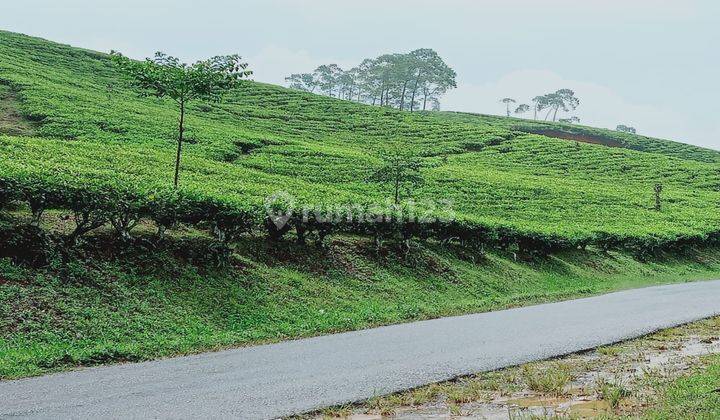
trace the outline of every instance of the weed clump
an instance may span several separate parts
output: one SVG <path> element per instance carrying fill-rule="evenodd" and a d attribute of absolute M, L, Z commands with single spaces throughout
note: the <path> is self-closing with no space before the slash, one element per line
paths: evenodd
<path fill-rule="evenodd" d="M 523 367 L 522 374 L 523 379 L 529 389 L 545 395 L 560 396 L 565 393 L 565 389 L 572 379 L 572 375 L 570 369 L 565 365 L 558 363 L 546 368 L 540 369 L 532 365 L 527 365 Z"/>

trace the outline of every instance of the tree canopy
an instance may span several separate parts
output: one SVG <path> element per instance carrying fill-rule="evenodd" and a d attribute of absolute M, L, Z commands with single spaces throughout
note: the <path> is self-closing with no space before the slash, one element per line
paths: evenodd
<path fill-rule="evenodd" d="M 523 114 L 529 111 L 530 110 L 530 106 L 526 104 L 521 104 L 517 106 L 514 112 L 519 115 Z"/>
<path fill-rule="evenodd" d="M 543 120 L 548 120 L 552 114 L 552 121 L 557 121 L 569 123 L 579 122 L 579 118 L 575 116 L 571 116 L 562 117 L 560 112 L 568 113 L 574 111 L 580 104 L 580 100 L 575 96 L 575 92 L 570 89 L 559 89 L 557 91 L 533 97 L 532 100 L 533 118 L 537 121 L 539 112 L 547 110 Z M 509 116 L 511 112 L 510 105 L 516 103 L 515 99 L 511 98 L 504 98 L 499 101 L 506 105 L 506 115 Z M 530 105 L 520 104 L 515 110 L 516 114 L 520 115 L 525 113 L 531 109 Z"/>
<path fill-rule="evenodd" d="M 290 87 L 310 92 L 317 92 L 342 99 L 412 111 L 429 108 L 436 110 L 440 108 L 440 98 L 449 90 L 456 87 L 456 74 L 433 49 L 418 49 L 405 54 L 385 54 L 373 59 L 365 59 L 359 65 L 348 70 L 344 70 L 335 64 L 321 65 L 311 73 L 290 74 L 286 79 Z"/>
<path fill-rule="evenodd" d="M 573 91 L 569 89 L 561 89 L 555 92 L 545 95 L 547 107 L 549 109 L 548 116 L 552 111 L 553 117 L 552 121 L 557 121 L 558 113 L 559 110 L 566 112 L 574 110 L 579 106 L 580 102 Z"/>
<path fill-rule="evenodd" d="M 634 134 L 636 134 L 637 130 L 633 127 L 632 126 L 628 126 L 621 124 L 616 127 L 616 131 Z"/>
<path fill-rule="evenodd" d="M 247 68 L 247 63 L 242 62 L 239 55 L 216 56 L 210 59 L 188 64 L 182 62 L 177 58 L 158 52 L 154 56 L 143 61 L 132 60 L 113 50 L 111 54 L 113 61 L 127 77 L 130 83 L 142 96 L 169 97 L 179 105 L 179 121 L 175 169 L 174 186 L 178 187 L 181 154 L 185 127 L 185 112 L 187 103 L 193 100 L 219 101 L 226 92 L 234 87 L 239 79 L 252 74 Z"/>
<path fill-rule="evenodd" d="M 421 185 L 423 182 L 421 171 L 424 165 L 422 159 L 411 149 L 403 142 L 397 141 L 387 145 L 380 156 L 382 163 L 373 171 L 368 180 L 376 182 L 387 188 L 392 194 L 394 204 L 399 204 L 405 198 L 410 198 L 414 189 Z"/>
<path fill-rule="evenodd" d="M 579 123 L 580 121 L 580 119 L 576 116 L 572 116 L 568 118 L 560 118 L 558 121 L 562 123 L 570 124 L 575 123 Z"/>
<path fill-rule="evenodd" d="M 510 105 L 515 103 L 517 102 L 516 100 L 512 98 L 507 97 L 502 99 L 499 101 L 506 105 L 506 114 L 509 118 L 510 114 Z"/>

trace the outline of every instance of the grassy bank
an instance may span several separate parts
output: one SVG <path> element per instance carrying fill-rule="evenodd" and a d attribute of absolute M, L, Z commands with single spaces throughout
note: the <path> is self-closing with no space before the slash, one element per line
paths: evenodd
<path fill-rule="evenodd" d="M 208 245 L 203 238 L 186 237 L 173 239 L 162 249 L 139 245 L 119 252 L 103 242 L 85 250 L 83 259 L 74 258 L 64 266 L 55 261 L 43 268 L 31 268 L 0 259 L 0 378 L 8 379 L 97 364 L 143 360 L 249 344 L 315 335 L 428 318 L 476 312 L 662 283 L 713 278 L 720 274 L 720 249 L 705 249 L 643 262 L 621 253 L 604 254 L 593 250 L 568 252 L 529 262 L 515 260 L 512 254 L 489 253 L 484 257 L 463 248 L 444 248 L 433 245 L 416 245 L 410 252 L 386 250 L 378 254 L 367 238 L 337 237 L 325 250 L 285 243 L 271 244 L 262 239 L 249 239 L 239 244 L 228 267 L 219 268 L 206 264 Z"/>
<path fill-rule="evenodd" d="M 656 407 L 651 410 L 646 416 L 650 419 L 664 419 L 668 420 L 682 418 L 705 419 L 715 419 L 720 418 L 720 357 L 716 355 L 707 359 L 707 365 L 694 369 L 690 375 L 680 378 L 669 384 L 659 387 L 661 397 Z"/>

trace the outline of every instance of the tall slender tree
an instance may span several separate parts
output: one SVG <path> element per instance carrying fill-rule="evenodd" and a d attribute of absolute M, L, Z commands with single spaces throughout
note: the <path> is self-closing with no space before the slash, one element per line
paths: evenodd
<path fill-rule="evenodd" d="M 506 106 L 506 114 L 509 118 L 511 112 L 510 107 L 510 105 L 516 103 L 516 100 L 512 98 L 507 97 L 500 100 L 500 102 L 504 103 Z"/>
<path fill-rule="evenodd" d="M 553 93 L 546 95 L 547 103 L 549 109 L 545 119 L 547 119 L 552 111 L 553 117 L 553 121 L 557 120 L 558 113 L 560 110 L 567 112 L 574 110 L 579 106 L 580 102 L 573 91 L 569 89 L 561 89 Z"/>
<path fill-rule="evenodd" d="M 538 120 L 537 119 L 538 112 L 542 111 L 546 106 L 547 108 L 547 97 L 546 95 L 542 95 L 540 96 L 536 96 L 532 99 L 534 112 L 534 120 Z"/>
<path fill-rule="evenodd" d="M 247 70 L 248 64 L 242 61 L 239 55 L 216 56 L 210 59 L 188 64 L 182 62 L 177 58 L 158 52 L 154 56 L 143 61 L 137 61 L 129 59 L 118 52 L 112 51 L 111 56 L 112 60 L 142 96 L 154 96 L 160 98 L 170 98 L 178 105 L 179 111 L 177 146 L 175 165 L 174 186 L 178 188 L 182 148 L 184 139 L 186 108 L 189 103 L 196 100 L 219 101 L 231 89 L 235 87 L 241 78 L 251 75 L 251 71 Z"/>
<path fill-rule="evenodd" d="M 311 92 L 312 94 L 318 86 L 318 82 L 315 78 L 313 74 L 309 73 L 304 73 L 300 74 L 293 74 L 284 79 L 290 84 L 290 88 Z"/>
<path fill-rule="evenodd" d="M 439 96 L 443 94 L 448 90 L 456 87 L 456 74 L 440 57 L 433 49 L 418 49 L 410 53 L 412 66 L 412 73 L 414 77 L 410 101 L 410 111 L 414 111 L 415 107 L 416 98 L 419 91 L 424 92 L 423 109 L 425 109 L 428 99 L 433 96 Z"/>
<path fill-rule="evenodd" d="M 394 204 L 400 204 L 403 199 L 411 197 L 414 189 L 421 185 L 423 179 L 421 171 L 423 168 L 423 161 L 421 157 L 413 152 L 404 142 L 399 141 L 395 141 L 386 146 L 380 158 L 382 163 L 373 172 L 367 180 L 377 182 L 390 191 L 393 197 Z"/>
<path fill-rule="evenodd" d="M 426 109 L 429 103 L 435 108 L 439 98 L 449 90 L 456 87 L 456 74 L 440 57 L 433 49 L 418 49 L 406 54 L 386 54 L 373 59 L 366 59 L 358 66 L 346 72 L 335 65 L 321 65 L 311 74 L 293 74 L 285 79 L 291 87 L 309 91 L 319 87 L 319 91 L 329 96 L 336 96 L 345 99 L 414 111 L 419 107 L 419 96 L 422 95 L 422 109 Z"/>
<path fill-rule="evenodd" d="M 342 72 L 342 69 L 336 64 L 330 64 L 328 65 L 322 65 L 315 69 L 313 76 L 317 82 L 320 89 L 328 96 L 335 96 L 335 92 L 338 85 L 338 80 L 339 76 Z"/>
<path fill-rule="evenodd" d="M 514 112 L 515 114 L 520 115 L 527 113 L 530 109 L 530 106 L 526 104 L 521 104 L 517 106 Z"/>

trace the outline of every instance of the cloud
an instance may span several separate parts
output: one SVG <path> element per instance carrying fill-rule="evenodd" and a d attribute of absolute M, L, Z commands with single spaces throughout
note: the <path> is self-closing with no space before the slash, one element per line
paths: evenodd
<path fill-rule="evenodd" d="M 567 79 L 549 70 L 524 69 L 512 72 L 503 76 L 494 82 L 480 85 L 460 82 L 458 88 L 448 93 L 443 101 L 443 109 L 501 115 L 506 111 L 500 99 L 506 97 L 515 98 L 520 103 L 532 104 L 530 101 L 532 97 L 562 88 L 573 89 L 582 104 L 573 114 L 580 118 L 582 124 L 599 127 L 614 128 L 619 124 L 634 125 L 641 134 L 717 148 L 719 139 L 707 135 L 708 132 L 719 131 L 720 127 L 701 127 L 694 124 L 692 116 L 683 114 L 667 108 L 630 102 L 609 87 L 590 82 Z M 530 112 L 526 117 L 533 118 Z"/>
<path fill-rule="evenodd" d="M 329 64 L 334 63 L 345 69 L 352 67 L 356 63 L 330 58 L 315 57 L 305 50 L 294 50 L 274 45 L 270 45 L 263 48 L 257 53 L 251 56 L 247 57 L 247 61 L 254 73 L 253 78 L 258 81 L 282 85 L 286 85 L 285 78 L 291 73 L 298 73 L 311 72 L 317 67 L 322 64 Z"/>
<path fill-rule="evenodd" d="M 366 17 L 400 19 L 407 17 L 447 15 L 459 20 L 468 18 L 503 25 L 507 22 L 497 22 L 497 16 L 515 16 L 522 14 L 533 16 L 544 15 L 561 19 L 565 17 L 591 17 L 606 19 L 675 20 L 696 17 L 703 6 L 704 0 L 582 0 L 541 0 L 445 0 L 441 5 L 435 0 L 367 0 L 360 2 L 339 2 L 335 0 L 262 0 L 277 10 L 290 10 L 293 15 L 321 22 L 360 15 Z"/>

